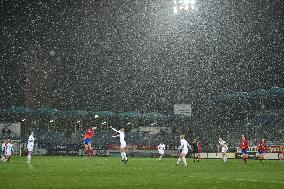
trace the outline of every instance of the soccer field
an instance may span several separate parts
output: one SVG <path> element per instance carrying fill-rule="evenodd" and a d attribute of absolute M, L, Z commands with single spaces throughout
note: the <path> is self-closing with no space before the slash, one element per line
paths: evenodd
<path fill-rule="evenodd" d="M 265 161 L 261 164 L 255 160 L 249 160 L 246 166 L 239 160 L 231 160 L 228 165 L 224 164 L 221 160 L 202 160 L 194 163 L 191 158 L 188 162 L 189 167 L 175 166 L 176 159 L 163 159 L 160 163 L 157 159 L 151 158 L 129 158 L 129 162 L 126 166 L 121 163 L 119 158 L 96 157 L 92 160 L 85 157 L 55 157 L 33 157 L 31 165 L 26 164 L 26 157 L 13 157 L 10 163 L 0 163 L 0 188 L 15 189 L 30 188 L 124 188 L 141 188 L 145 189 L 152 188 L 195 188 L 238 189 L 236 188 L 258 189 L 271 188 L 269 189 L 284 188 L 284 161 Z"/>

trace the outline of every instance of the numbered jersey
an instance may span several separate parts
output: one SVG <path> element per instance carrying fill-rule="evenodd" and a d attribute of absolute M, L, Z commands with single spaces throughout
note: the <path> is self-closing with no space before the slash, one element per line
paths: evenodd
<path fill-rule="evenodd" d="M 5 155 L 11 155 L 11 154 L 13 150 L 13 145 L 9 143 L 5 145 Z"/>
<path fill-rule="evenodd" d="M 28 145 L 26 146 L 34 146 L 34 143 L 35 139 L 33 135 L 30 135 L 28 141 Z"/>

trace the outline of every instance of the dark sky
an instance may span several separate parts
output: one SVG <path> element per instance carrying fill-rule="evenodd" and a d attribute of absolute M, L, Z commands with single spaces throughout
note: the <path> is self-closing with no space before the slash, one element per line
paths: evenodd
<path fill-rule="evenodd" d="M 124 111 L 159 111 L 172 112 L 174 103 L 193 103 L 194 107 L 206 105 L 209 99 L 216 95 L 238 91 L 250 91 L 275 87 L 284 87 L 284 51 L 284 1 L 280 0 L 233 0 L 229 1 L 219 0 L 188 0 L 189 9 L 185 10 L 179 9 L 182 4 L 175 4 L 175 0 L 76 0 L 63 1 L 52 0 L 48 1 L 38 0 L 2 0 L 0 6 L 1 23 L 0 70 L 1 77 L 0 90 L 1 99 L 0 106 L 7 107 L 14 105 L 24 105 L 34 108 L 45 106 L 61 109 L 74 109 Z M 177 13 L 174 12 L 174 7 L 178 7 Z"/>

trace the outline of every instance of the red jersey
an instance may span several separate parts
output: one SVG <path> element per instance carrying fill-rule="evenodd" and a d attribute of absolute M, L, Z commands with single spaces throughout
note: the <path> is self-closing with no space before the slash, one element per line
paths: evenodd
<path fill-rule="evenodd" d="M 92 128 L 88 128 L 88 129 L 85 134 L 85 138 L 89 139 L 93 138 L 94 134 L 95 136 L 95 132 Z"/>
<path fill-rule="evenodd" d="M 267 149 L 266 143 L 264 142 L 260 142 L 258 145 L 258 150 L 261 151 L 266 151 Z"/>
<path fill-rule="evenodd" d="M 249 142 L 246 138 L 245 140 L 242 140 L 239 146 L 242 150 L 248 150 L 249 148 Z"/>
<path fill-rule="evenodd" d="M 200 143 L 198 143 L 198 153 L 202 153 L 202 144 Z"/>

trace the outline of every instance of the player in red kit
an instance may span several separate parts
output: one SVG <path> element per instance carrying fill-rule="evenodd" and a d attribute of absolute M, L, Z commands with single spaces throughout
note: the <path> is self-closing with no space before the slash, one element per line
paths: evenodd
<path fill-rule="evenodd" d="M 239 146 L 241 150 L 242 158 L 246 165 L 246 160 L 248 157 L 249 142 L 245 136 L 246 135 L 242 135 L 242 139 L 240 144 Z"/>
<path fill-rule="evenodd" d="M 198 141 L 198 162 L 201 157 L 202 149 L 202 145 L 200 141 Z"/>
<path fill-rule="evenodd" d="M 88 155 L 89 158 L 92 158 L 93 154 L 92 141 L 93 136 L 94 138 L 96 127 L 91 127 L 93 128 L 88 128 L 84 136 L 84 140 L 85 150 Z"/>
<path fill-rule="evenodd" d="M 261 140 L 257 147 L 258 148 L 260 163 L 261 163 L 264 158 L 265 153 L 267 149 L 267 147 L 265 139 L 261 139 Z"/>

